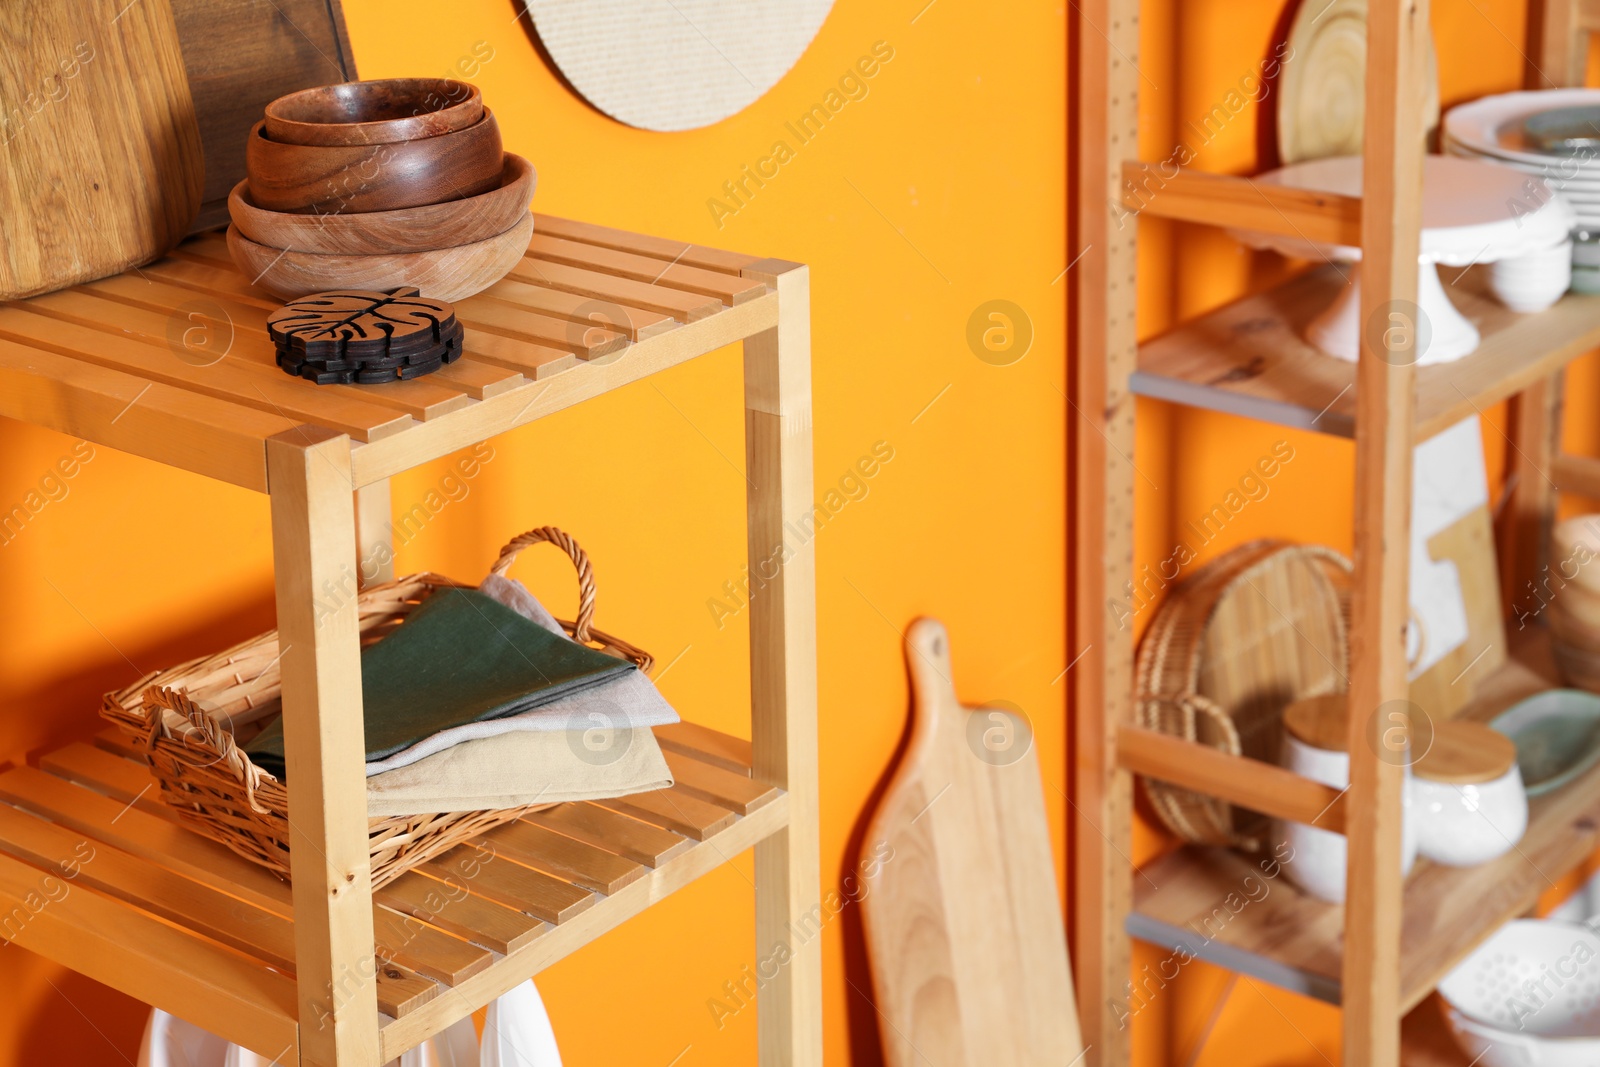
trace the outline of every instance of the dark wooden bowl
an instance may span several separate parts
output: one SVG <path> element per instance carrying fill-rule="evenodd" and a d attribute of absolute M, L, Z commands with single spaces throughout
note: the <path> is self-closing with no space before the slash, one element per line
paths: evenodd
<path fill-rule="evenodd" d="M 262 122 L 255 124 L 247 143 L 246 164 L 248 188 L 256 205 L 272 211 L 336 214 L 394 210 L 463 199 L 498 187 L 504 164 L 501 136 L 494 115 L 486 108 L 483 118 L 473 126 L 420 140 L 361 146 L 308 146 L 284 144 L 268 139 Z"/>
<path fill-rule="evenodd" d="M 346 83 L 308 89 L 278 98 L 265 108 L 265 128 L 268 137 L 275 142 L 310 146 L 367 145 L 422 139 L 466 128 L 480 121 L 484 108 L 478 87 L 448 78 L 400 78 Z"/>
<path fill-rule="evenodd" d="M 419 207 L 373 212 L 318 215 L 270 211 L 255 205 L 246 182 L 241 181 L 229 196 L 229 214 L 242 236 L 261 245 L 311 253 L 357 255 L 419 252 L 477 242 L 505 232 L 527 213 L 537 179 L 532 165 L 520 156 L 507 152 L 499 187 L 473 197 Z"/>

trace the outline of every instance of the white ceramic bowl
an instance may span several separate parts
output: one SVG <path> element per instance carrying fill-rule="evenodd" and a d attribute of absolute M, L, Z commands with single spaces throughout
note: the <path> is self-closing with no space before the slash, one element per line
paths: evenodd
<path fill-rule="evenodd" d="M 1527 799 L 1518 767 L 1514 763 L 1505 776 L 1479 784 L 1451 784 L 1415 776 L 1411 785 L 1419 855 L 1438 863 L 1455 867 L 1471 867 L 1491 860 L 1510 850 L 1526 831 L 1528 816 Z"/>
<path fill-rule="evenodd" d="M 1513 258 L 1495 261 L 1489 265 L 1489 285 L 1492 292 L 1504 305 L 1519 313 L 1535 313 L 1547 309 L 1563 296 L 1571 284 L 1572 244 L 1570 239 L 1545 249 Z"/>
<path fill-rule="evenodd" d="M 1293 860 L 1283 868 L 1290 880 L 1311 895 L 1331 903 L 1341 904 L 1345 901 L 1347 856 L 1347 844 L 1345 835 L 1294 822 L 1280 821 L 1277 828 L 1277 837 L 1293 847 Z M 1349 756 L 1345 752 L 1316 748 L 1285 732 L 1281 763 L 1297 773 L 1337 789 L 1349 786 Z M 1414 781 L 1406 767 L 1402 803 L 1402 872 L 1409 873 L 1419 852 L 1412 796 Z"/>
<path fill-rule="evenodd" d="M 1446 1017 L 1458 1044 L 1477 1067 L 1593 1067 L 1600 1062 L 1600 937 L 1586 926 L 1545 920 L 1515 920 L 1502 927 L 1444 978 L 1437 988 L 1446 1003 Z"/>

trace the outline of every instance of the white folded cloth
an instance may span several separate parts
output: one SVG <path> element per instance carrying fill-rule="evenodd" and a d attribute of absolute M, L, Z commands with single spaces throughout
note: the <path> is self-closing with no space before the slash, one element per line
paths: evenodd
<path fill-rule="evenodd" d="M 480 722 L 472 722 L 440 732 L 382 760 L 365 764 L 368 777 L 402 768 L 465 742 L 501 736 L 513 732 L 546 732 L 585 731 L 594 740 L 604 731 L 620 732 L 679 722 L 680 718 L 642 671 L 630 671 L 616 679 L 521 714 Z M 567 637 L 561 626 L 519 582 L 491 574 L 478 589 L 555 634 Z"/>

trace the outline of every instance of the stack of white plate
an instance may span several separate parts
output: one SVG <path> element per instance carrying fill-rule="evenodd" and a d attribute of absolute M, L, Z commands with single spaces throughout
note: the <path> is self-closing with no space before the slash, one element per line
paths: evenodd
<path fill-rule="evenodd" d="M 1600 231 L 1600 89 L 1575 88 L 1543 91 L 1521 91 L 1485 97 L 1449 110 L 1443 121 L 1442 148 L 1444 153 L 1498 162 L 1542 179 L 1574 207 L 1580 228 Z M 1526 206 L 1530 212 L 1540 205 L 1530 198 Z"/>

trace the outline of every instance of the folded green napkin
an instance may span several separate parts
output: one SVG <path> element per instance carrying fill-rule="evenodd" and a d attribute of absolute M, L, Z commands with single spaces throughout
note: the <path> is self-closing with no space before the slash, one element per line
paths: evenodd
<path fill-rule="evenodd" d="M 384 759 L 442 730 L 522 713 L 615 678 L 637 667 L 550 632 L 492 598 L 474 590 L 447 587 L 432 594 L 394 631 L 361 653 L 366 762 Z M 255 764 L 282 779 L 285 773 L 281 717 L 253 740 L 245 749 Z"/>

